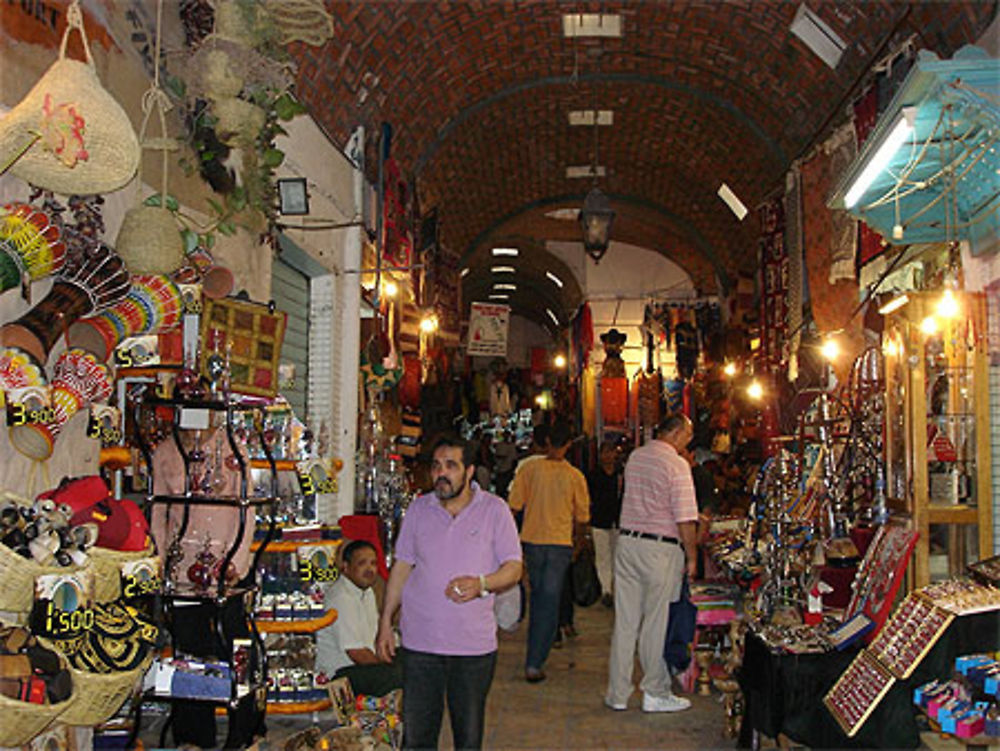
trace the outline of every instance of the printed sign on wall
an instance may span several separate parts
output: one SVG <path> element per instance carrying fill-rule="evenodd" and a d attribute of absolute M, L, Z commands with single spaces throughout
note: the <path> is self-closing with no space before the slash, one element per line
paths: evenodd
<path fill-rule="evenodd" d="M 474 302 L 471 305 L 468 333 L 468 341 L 467 354 L 505 357 L 507 352 L 507 339 L 510 310 L 509 306 Z"/>

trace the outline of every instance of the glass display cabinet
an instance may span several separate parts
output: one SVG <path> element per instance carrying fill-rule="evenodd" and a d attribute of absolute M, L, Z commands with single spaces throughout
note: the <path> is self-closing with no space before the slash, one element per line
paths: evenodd
<path fill-rule="evenodd" d="M 961 574 L 968 563 L 993 555 L 986 314 L 984 297 L 978 293 L 909 293 L 909 303 L 887 316 L 883 338 L 886 366 L 886 482 L 890 505 L 911 515 L 919 535 L 909 576 L 911 588 Z M 950 308 L 940 303 L 948 295 Z"/>

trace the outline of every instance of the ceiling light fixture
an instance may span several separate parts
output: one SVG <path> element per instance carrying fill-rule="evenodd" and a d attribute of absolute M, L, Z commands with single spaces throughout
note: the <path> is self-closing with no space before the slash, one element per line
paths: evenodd
<path fill-rule="evenodd" d="M 574 207 L 568 208 L 559 208 L 545 213 L 546 217 L 551 219 L 565 221 L 578 221 L 579 209 Z"/>
<path fill-rule="evenodd" d="M 503 273 L 516 273 L 516 267 L 510 266 L 491 266 L 491 272 L 496 274 Z"/>
<path fill-rule="evenodd" d="M 597 264 L 606 252 L 610 241 L 610 234 L 615 215 L 608 198 L 597 186 L 599 142 L 599 128 L 595 119 L 593 130 L 592 174 L 593 178 L 592 188 L 585 198 L 579 217 L 583 238 L 584 250 Z"/>
<path fill-rule="evenodd" d="M 546 277 L 561 289 L 564 285 L 563 281 L 560 278 L 550 271 L 546 271 Z"/>
<path fill-rule="evenodd" d="M 622 37 L 622 16 L 617 14 L 572 13 L 562 15 L 563 36 L 567 38 L 582 37 Z"/>
<path fill-rule="evenodd" d="M 808 46 L 807 47 L 832 69 L 836 68 L 847 45 L 836 33 L 833 29 L 803 3 L 799 6 L 789 30 Z"/>
<path fill-rule="evenodd" d="M 560 322 L 558 318 L 554 312 L 550 309 L 546 307 L 546 313 L 557 327 L 560 326 Z"/>
<path fill-rule="evenodd" d="M 492 256 L 518 256 L 519 252 L 518 248 L 508 247 L 494 247 L 492 250 Z"/>
<path fill-rule="evenodd" d="M 598 178 L 597 177 L 606 177 L 606 170 L 604 166 L 593 164 L 591 165 L 571 165 L 566 168 L 566 179 Z"/>
<path fill-rule="evenodd" d="M 614 110 L 599 110 L 589 109 L 587 110 L 573 110 L 568 113 L 568 122 L 570 126 L 589 126 L 593 125 L 596 111 L 597 125 L 602 126 L 609 126 L 613 125 L 614 119 Z"/>
<path fill-rule="evenodd" d="M 494 283 L 493 288 L 495 290 L 500 290 L 517 291 L 517 285 L 508 283 Z"/>
<path fill-rule="evenodd" d="M 748 212 L 747 208 L 727 184 L 723 182 L 718 189 L 717 194 L 727 205 L 740 222 L 744 219 Z"/>
<path fill-rule="evenodd" d="M 845 208 L 849 209 L 854 206 L 888 165 L 897 151 L 909 138 L 913 134 L 916 114 L 916 107 L 905 107 L 901 112 L 896 122 L 885 139 L 881 143 L 846 193 L 844 198 Z"/>
<path fill-rule="evenodd" d="M 509 300 L 510 296 L 509 294 L 499 294 L 495 293 L 489 295 L 489 299 L 494 300 Z"/>
<path fill-rule="evenodd" d="M 470 273 L 470 268 L 468 267 L 464 267 L 460 272 L 460 278 L 464 278 L 466 276 Z"/>

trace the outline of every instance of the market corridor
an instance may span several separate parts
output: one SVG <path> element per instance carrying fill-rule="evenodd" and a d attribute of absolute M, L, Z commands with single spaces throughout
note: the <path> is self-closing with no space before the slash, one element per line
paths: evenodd
<path fill-rule="evenodd" d="M 710 697 L 685 694 L 693 702 L 690 710 L 675 714 L 647 714 L 640 711 L 641 693 L 633 694 L 626 712 L 614 712 L 603 705 L 613 613 L 599 604 L 586 609 L 576 608 L 575 621 L 579 637 L 552 651 L 546 666 L 547 681 L 530 685 L 523 680 L 526 620 L 513 634 L 501 633 L 498 668 L 488 702 L 486 747 L 490 749 L 684 749 L 734 748 L 734 742 L 722 735 L 724 713 L 717 693 Z"/>
<path fill-rule="evenodd" d="M 710 697 L 686 694 L 692 701 L 692 708 L 679 714 L 645 714 L 638 708 L 642 697 L 638 692 L 630 699 L 628 712 L 614 712 L 603 705 L 613 612 L 598 604 L 589 608 L 576 610 L 575 621 L 580 636 L 552 652 L 546 665 L 547 681 L 530 685 L 523 680 L 526 620 L 512 633 L 501 633 L 498 666 L 488 701 L 485 748 L 498 750 L 521 749 L 731 749 L 736 744 L 722 735 L 723 709 L 717 693 Z M 281 748 L 277 739 L 308 726 L 302 718 L 268 717 L 270 748 Z M 447 720 L 442 732 L 441 749 L 452 749 Z"/>

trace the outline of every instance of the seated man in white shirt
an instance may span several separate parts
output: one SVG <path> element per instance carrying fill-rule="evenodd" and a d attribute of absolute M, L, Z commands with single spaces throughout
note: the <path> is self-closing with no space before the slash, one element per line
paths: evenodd
<path fill-rule="evenodd" d="M 373 545 L 364 539 L 346 543 L 342 552 L 343 565 L 340 578 L 327 590 L 325 601 L 326 607 L 336 609 L 338 614 L 335 622 L 317 633 L 316 670 L 324 672 L 331 678 L 347 676 L 355 693 L 380 696 L 402 686 L 401 668 L 397 665 L 380 661 L 375 652 L 374 644 L 378 626 L 379 614 L 372 586 L 377 575 L 377 554 Z"/>

